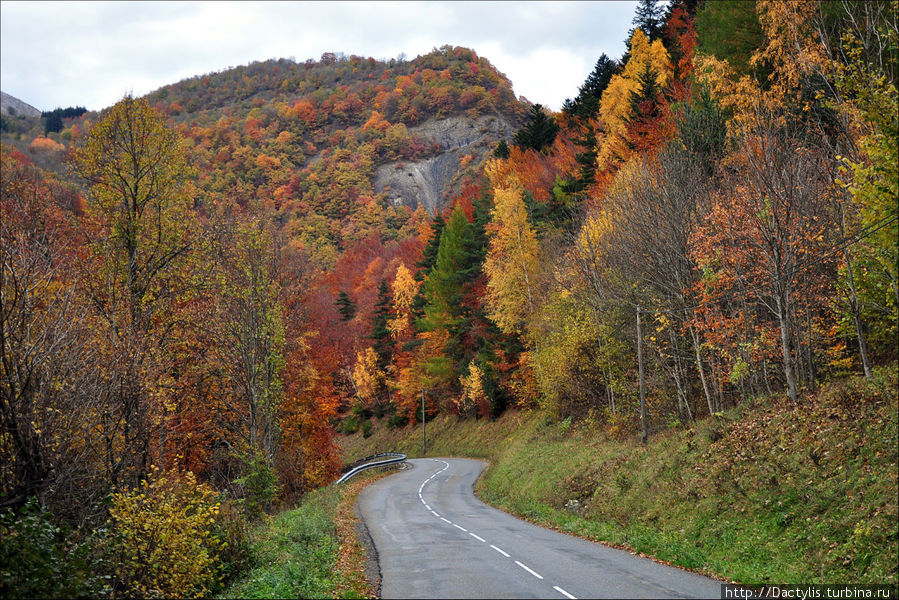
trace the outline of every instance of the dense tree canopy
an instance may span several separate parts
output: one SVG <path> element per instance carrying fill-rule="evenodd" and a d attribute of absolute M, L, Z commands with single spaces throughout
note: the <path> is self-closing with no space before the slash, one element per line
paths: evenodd
<path fill-rule="evenodd" d="M 102 113 L 52 112 L 60 121 L 45 131 L 36 119 L 30 132 L 3 124 L 0 341 L 0 506 L 27 512 L 38 501 L 58 522 L 97 530 L 99 546 L 131 557 L 144 522 L 190 532 L 190 540 L 161 534 L 154 542 L 192 556 L 183 579 L 167 579 L 159 561 L 137 557 L 103 571 L 116 597 L 142 596 L 150 589 L 183 596 L 214 588 L 214 565 L 242 560 L 226 550 L 247 522 L 333 480 L 341 464 L 333 436 L 378 417 L 397 428 L 441 411 L 462 418 L 494 418 L 510 407 L 545 410 L 548 419 L 570 418 L 604 435 L 625 438 L 685 426 L 763 394 L 801 405 L 803 391 L 854 372 L 873 378 L 878 364 L 896 364 L 899 303 L 896 2 L 639 2 L 624 57 L 602 56 L 560 114 L 515 99 L 509 80 L 470 49 L 446 46 L 407 62 L 328 54 L 317 61 L 272 60 L 187 79 L 142 98 L 126 97 Z M 430 208 L 403 206 L 381 182 L 386 171 L 452 162 L 449 192 Z M 455 154 L 420 132 L 449 117 L 488 131 L 493 118 L 510 132 Z"/>

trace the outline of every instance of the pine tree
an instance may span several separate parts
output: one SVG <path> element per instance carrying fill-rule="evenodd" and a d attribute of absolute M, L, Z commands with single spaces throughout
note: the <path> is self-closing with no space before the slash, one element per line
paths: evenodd
<path fill-rule="evenodd" d="M 437 375 L 438 367 L 442 374 L 438 376 L 451 385 L 456 385 L 460 375 L 473 357 L 486 342 L 481 336 L 492 329 L 472 292 L 482 277 L 482 268 L 487 246 L 485 225 L 489 217 L 489 198 L 485 196 L 474 202 L 474 222 L 469 222 L 463 210 L 457 206 L 442 233 L 436 262 L 424 286 L 426 299 L 425 314 L 419 325 L 422 330 L 432 332 L 444 330 L 446 342 L 443 348 L 443 355 L 434 359 L 432 375 Z"/>
<path fill-rule="evenodd" d="M 577 97 L 572 101 L 567 101 L 563 111 L 570 115 L 582 123 L 592 118 L 597 113 L 601 96 L 612 78 L 618 71 L 619 67 L 618 63 L 603 53 L 597 61 L 592 72 L 588 76 L 584 83 L 579 89 Z"/>
<path fill-rule="evenodd" d="M 629 98 L 631 116 L 631 121 L 643 120 L 650 118 L 657 117 L 659 113 L 658 108 L 658 101 L 661 90 L 657 82 L 658 76 L 651 64 L 647 62 L 643 70 L 638 77 L 638 84 L 637 89 L 631 91 Z"/>
<path fill-rule="evenodd" d="M 578 177 L 564 183 L 563 189 L 565 193 L 575 195 L 581 193 L 594 181 L 597 164 L 596 144 L 597 140 L 593 120 L 598 112 L 601 98 L 611 79 L 619 71 L 619 64 L 603 53 L 597 61 L 593 70 L 579 89 L 578 95 L 573 102 L 567 99 L 562 111 L 570 117 L 570 124 L 573 130 L 582 132 L 572 140 L 582 149 L 574 156 L 578 166 Z"/>
<path fill-rule="evenodd" d="M 545 111 L 543 105 L 537 104 L 531 107 L 531 111 L 529 117 L 529 122 L 514 135 L 514 141 L 515 145 L 524 150 L 529 148 L 539 151 L 553 143 L 560 127 L 555 122 Z"/>
<path fill-rule="evenodd" d="M 422 252 L 422 259 L 415 264 L 418 269 L 414 276 L 415 281 L 420 283 L 424 281 L 436 264 L 437 255 L 443 230 L 444 230 L 446 223 L 443 217 L 438 213 L 431 223 L 431 234 L 427 244 Z M 417 323 L 424 315 L 424 309 L 426 302 L 424 285 L 421 285 L 415 297 L 412 308 L 412 312 L 413 322 Z"/>
<path fill-rule="evenodd" d="M 385 279 L 382 278 L 379 285 L 376 305 L 372 319 L 372 331 L 369 337 L 373 340 L 373 348 L 378 357 L 378 367 L 384 371 L 392 358 L 394 348 L 393 339 L 389 330 L 388 324 L 393 316 L 392 295 Z"/>
<path fill-rule="evenodd" d="M 637 6 L 635 15 L 632 23 L 638 28 L 642 29 L 645 34 L 649 39 L 650 43 L 661 38 L 664 30 L 665 20 L 665 8 L 659 4 L 658 0 L 640 0 Z"/>
<path fill-rule="evenodd" d="M 439 326 L 444 325 L 454 329 L 461 316 L 462 274 L 466 266 L 466 239 L 470 234 L 470 225 L 463 211 L 457 205 L 441 234 L 435 263 L 424 286 L 427 303 L 425 313 L 429 326 Z"/>
<path fill-rule="evenodd" d="M 628 120 L 629 129 L 627 143 L 632 150 L 644 150 L 650 146 L 648 133 L 654 129 L 654 125 L 661 116 L 660 101 L 661 88 L 658 83 L 658 76 L 648 61 L 637 79 L 638 84 L 636 89 L 632 90 L 629 97 L 630 113 Z"/>
<path fill-rule="evenodd" d="M 352 319 L 356 313 L 356 307 L 345 291 L 340 291 L 335 303 L 341 316 L 341 321 L 346 322 Z"/>

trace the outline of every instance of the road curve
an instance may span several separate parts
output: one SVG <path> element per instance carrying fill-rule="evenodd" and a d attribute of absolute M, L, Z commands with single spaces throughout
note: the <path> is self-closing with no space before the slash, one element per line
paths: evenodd
<path fill-rule="evenodd" d="M 359 507 L 376 547 L 380 565 L 382 598 L 671 598 L 719 598 L 720 582 L 608 547 L 530 524 L 481 502 L 473 494 L 474 483 L 486 464 L 482 461 L 446 458 L 409 460 L 409 468 L 370 484 L 359 496 Z"/>

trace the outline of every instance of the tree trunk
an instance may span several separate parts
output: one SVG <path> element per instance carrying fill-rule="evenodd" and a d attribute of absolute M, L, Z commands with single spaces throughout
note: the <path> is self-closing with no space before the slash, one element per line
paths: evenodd
<path fill-rule="evenodd" d="M 789 306 L 782 294 L 778 294 L 776 298 L 776 302 L 778 313 L 777 317 L 780 326 L 782 351 L 782 359 L 789 398 L 793 402 L 797 402 L 797 390 L 794 371 L 794 366 L 790 346 L 790 329 Z"/>
<path fill-rule="evenodd" d="M 696 366 L 700 376 L 704 394 L 706 398 L 709 411 L 709 415 L 711 415 L 715 412 L 713 409 L 712 398 L 703 368 L 698 335 L 693 327 L 691 325 L 690 331 L 695 353 Z"/>
<path fill-rule="evenodd" d="M 872 377 L 872 372 L 867 352 L 867 348 L 854 279 L 854 271 L 848 246 L 844 246 L 843 251 L 843 258 L 846 265 L 850 296 L 849 295 L 850 309 L 852 315 L 859 347 L 859 351 L 865 378 L 866 380 L 870 381 Z M 846 234 L 845 217 L 845 213 L 841 203 L 840 207 L 841 213 L 841 236 L 845 238 Z"/>
<path fill-rule="evenodd" d="M 686 411 L 688 420 L 692 423 L 693 419 L 681 376 L 680 359 L 677 353 L 676 338 L 672 327 L 669 327 L 668 329 L 674 364 L 674 376 L 677 389 L 679 411 L 682 404 Z"/>
<path fill-rule="evenodd" d="M 638 358 L 639 386 L 641 415 L 642 437 L 642 443 L 647 445 L 648 437 L 647 414 L 645 396 L 645 384 L 642 347 L 642 337 L 641 320 L 640 316 L 641 312 L 639 306 L 637 309 L 637 340 Z"/>

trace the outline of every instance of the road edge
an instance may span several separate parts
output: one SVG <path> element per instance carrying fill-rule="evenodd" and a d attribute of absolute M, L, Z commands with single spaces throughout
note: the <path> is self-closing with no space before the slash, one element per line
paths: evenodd
<path fill-rule="evenodd" d="M 367 523 L 361 513 L 357 496 L 354 503 L 355 527 L 355 531 L 359 542 L 363 547 L 365 554 L 364 576 L 371 586 L 373 590 L 373 598 L 381 598 L 381 572 L 378 552 L 370 533 Z"/>
<path fill-rule="evenodd" d="M 492 507 L 518 519 L 536 526 L 551 530 L 561 534 L 599 544 L 614 549 L 623 551 L 635 556 L 648 559 L 656 563 L 725 583 L 737 585 L 745 585 L 711 572 L 697 569 L 691 569 L 644 553 L 638 552 L 631 547 L 624 544 L 617 544 L 568 531 L 552 523 L 533 520 L 524 515 L 513 512 L 506 507 L 497 505 L 484 498 L 478 489 L 486 473 L 494 464 L 488 459 L 480 457 L 475 458 L 462 456 L 445 456 L 444 458 L 453 458 L 478 461 L 486 464 L 474 481 L 472 487 L 473 496 L 488 506 Z"/>

